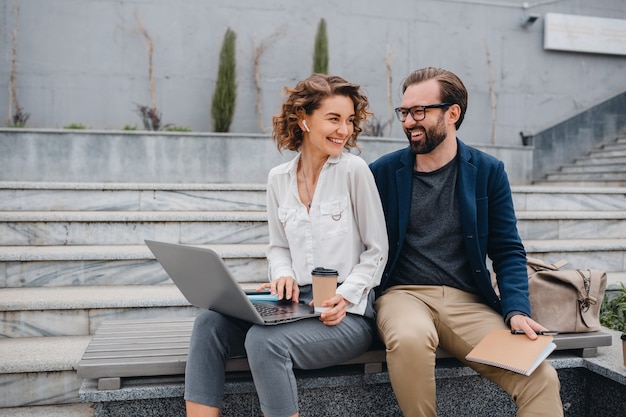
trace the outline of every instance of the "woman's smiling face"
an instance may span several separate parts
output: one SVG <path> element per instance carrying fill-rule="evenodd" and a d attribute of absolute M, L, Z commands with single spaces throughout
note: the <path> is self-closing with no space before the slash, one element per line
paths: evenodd
<path fill-rule="evenodd" d="M 350 97 L 339 95 L 335 95 L 323 99 L 319 108 L 315 110 L 305 118 L 309 131 L 305 131 L 305 135 L 308 140 L 303 145 L 308 148 L 307 152 L 313 152 L 327 156 L 337 156 L 341 154 L 347 141 L 352 135 L 354 131 L 354 124 L 355 114 L 354 103 Z"/>

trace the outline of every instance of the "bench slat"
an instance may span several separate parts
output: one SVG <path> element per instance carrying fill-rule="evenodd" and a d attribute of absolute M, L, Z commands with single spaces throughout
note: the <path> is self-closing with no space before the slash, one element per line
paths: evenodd
<path fill-rule="evenodd" d="M 77 373 L 80 378 L 104 380 L 102 386 L 113 387 L 117 384 L 105 382 L 117 378 L 151 376 L 168 376 L 184 374 L 194 317 L 173 319 L 144 319 L 103 322 L 96 332 L 77 367 Z M 611 346 L 611 335 L 602 332 L 559 334 L 554 339 L 556 350 L 578 350 L 583 356 L 597 354 L 597 346 Z M 346 362 L 341 365 L 364 365 L 365 372 L 381 372 L 386 359 L 386 353 L 383 347 L 379 346 Z M 226 372 L 249 371 L 248 363 L 245 357 L 228 359 L 226 366 Z M 436 354 L 438 359 L 452 357 L 439 347 Z"/>
<path fill-rule="evenodd" d="M 110 352 L 129 350 L 145 350 L 169 348 L 176 348 L 181 347 L 188 348 L 189 344 L 189 337 L 181 339 L 165 339 L 161 341 L 156 340 L 152 341 L 134 341 L 126 345 L 118 343 L 116 344 L 102 344 L 98 343 L 91 345 L 86 349 L 85 353 Z"/>
<path fill-rule="evenodd" d="M 140 349 L 122 349 L 114 351 L 90 352 L 85 352 L 83 358 L 87 360 L 112 359 L 119 358 L 121 362 L 126 358 L 157 358 L 167 356 L 176 355 L 187 356 L 188 352 L 188 346 L 183 346 L 179 348 L 154 349 L 150 350 Z"/>

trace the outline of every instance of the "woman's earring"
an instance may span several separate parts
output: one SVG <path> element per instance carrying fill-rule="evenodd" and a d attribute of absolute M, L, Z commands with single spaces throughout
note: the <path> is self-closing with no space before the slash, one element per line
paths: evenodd
<path fill-rule="evenodd" d="M 304 127 L 307 132 L 310 132 L 310 130 L 307 124 L 306 120 L 302 120 L 302 123 Z"/>

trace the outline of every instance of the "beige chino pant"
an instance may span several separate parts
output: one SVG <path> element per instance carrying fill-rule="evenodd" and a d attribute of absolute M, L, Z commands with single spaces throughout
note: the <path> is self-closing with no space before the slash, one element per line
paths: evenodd
<path fill-rule="evenodd" d="M 386 347 L 387 365 L 392 386 L 400 407 L 405 417 L 436 417 L 435 352 L 438 345 L 467 365 L 498 385 L 512 397 L 518 408 L 517 416 L 538 417 L 542 416 L 557 417 L 563 415 L 558 376 L 554 368 L 545 361 L 529 376 L 491 366 L 468 362 L 464 358 L 479 341 L 493 328 L 507 328 L 501 315 L 483 303 L 479 297 L 470 293 L 446 286 L 396 286 L 387 290 L 376 301 L 378 331 Z"/>

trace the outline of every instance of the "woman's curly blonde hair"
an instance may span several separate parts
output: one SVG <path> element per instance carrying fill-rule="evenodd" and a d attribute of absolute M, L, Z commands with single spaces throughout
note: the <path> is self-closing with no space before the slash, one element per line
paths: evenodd
<path fill-rule="evenodd" d="M 369 103 L 367 97 L 360 92 L 360 86 L 349 82 L 338 76 L 315 73 L 300 82 L 293 88 L 285 87 L 286 99 L 282 105 L 281 112 L 273 116 L 273 138 L 279 150 L 287 149 L 293 151 L 299 151 L 303 140 L 303 132 L 298 123 L 306 114 L 310 114 L 320 107 L 323 99 L 337 95 L 345 96 L 353 100 L 355 113 L 354 122 L 354 129 L 353 133 L 344 146 L 346 149 L 357 148 L 357 137 L 362 132 L 361 124 L 372 114 L 369 110 Z"/>

